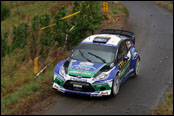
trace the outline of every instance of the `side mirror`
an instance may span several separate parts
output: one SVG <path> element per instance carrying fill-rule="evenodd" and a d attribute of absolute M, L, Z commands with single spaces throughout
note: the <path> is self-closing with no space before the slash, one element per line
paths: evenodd
<path fill-rule="evenodd" d="M 130 57 L 126 56 L 125 55 L 124 60 L 128 60 L 129 58 Z"/>
<path fill-rule="evenodd" d="M 110 66 L 110 68 L 113 68 L 115 64 L 113 63 L 111 63 Z"/>

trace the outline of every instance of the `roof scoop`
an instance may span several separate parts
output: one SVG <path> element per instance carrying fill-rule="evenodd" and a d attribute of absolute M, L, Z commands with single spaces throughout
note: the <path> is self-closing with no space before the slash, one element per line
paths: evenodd
<path fill-rule="evenodd" d="M 98 43 L 107 43 L 110 39 L 110 37 L 95 37 L 93 41 L 93 42 Z"/>

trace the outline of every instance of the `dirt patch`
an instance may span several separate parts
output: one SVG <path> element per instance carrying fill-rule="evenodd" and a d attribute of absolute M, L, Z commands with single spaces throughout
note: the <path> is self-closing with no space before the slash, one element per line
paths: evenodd
<path fill-rule="evenodd" d="M 46 91 L 47 93 L 48 94 L 44 95 L 46 97 L 43 97 L 38 101 L 37 102 L 30 105 L 31 107 L 30 106 L 26 112 L 24 112 L 24 114 L 37 115 L 41 114 L 43 110 L 44 111 L 48 109 L 48 108 L 58 101 L 57 97 L 55 96 L 57 96 L 56 92 L 52 89 L 50 89 Z"/>
<path fill-rule="evenodd" d="M 104 14 L 103 15 L 105 19 L 102 23 L 101 26 L 101 28 L 95 31 L 95 33 L 99 33 L 102 29 L 119 29 L 128 30 L 128 26 L 126 25 L 129 25 L 129 16 L 122 15 L 118 15 L 110 14 L 112 15 Z"/>

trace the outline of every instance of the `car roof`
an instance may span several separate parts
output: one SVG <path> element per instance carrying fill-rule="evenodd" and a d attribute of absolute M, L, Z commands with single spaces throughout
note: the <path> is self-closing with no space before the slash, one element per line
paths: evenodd
<path fill-rule="evenodd" d="M 110 38 L 102 45 L 109 45 L 118 46 L 119 43 L 124 40 L 129 39 L 128 37 L 119 35 L 111 34 L 94 34 L 96 35 L 92 35 L 84 39 L 81 43 L 90 43 L 88 44 L 99 43 L 94 41 L 96 37 L 97 38 L 103 38 L 101 39 L 106 38 Z"/>

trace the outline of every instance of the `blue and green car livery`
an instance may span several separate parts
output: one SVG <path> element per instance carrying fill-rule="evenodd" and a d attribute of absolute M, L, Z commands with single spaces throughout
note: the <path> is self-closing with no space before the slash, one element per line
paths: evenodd
<path fill-rule="evenodd" d="M 60 62 L 56 65 L 54 72 L 54 77 L 53 88 L 61 92 L 66 93 L 70 93 L 87 95 L 94 96 L 103 96 L 112 95 L 114 96 L 118 94 L 120 86 L 130 77 L 139 75 L 140 65 L 140 57 L 135 47 L 135 38 L 134 33 L 123 30 L 109 29 L 104 29 L 98 34 L 92 35 L 86 38 L 73 50 L 71 54 L 67 59 Z"/>

